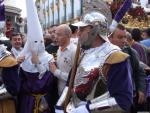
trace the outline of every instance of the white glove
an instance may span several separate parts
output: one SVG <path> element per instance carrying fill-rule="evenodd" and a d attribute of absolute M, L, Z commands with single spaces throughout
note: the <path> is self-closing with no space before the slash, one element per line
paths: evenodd
<path fill-rule="evenodd" d="M 60 106 L 55 106 L 55 113 L 64 113 L 64 111 L 62 107 Z"/>
<path fill-rule="evenodd" d="M 0 87 L 0 100 L 3 99 L 4 99 L 12 97 L 12 95 L 8 92 L 7 91 L 7 90 L 4 85 L 3 83 Z"/>
<path fill-rule="evenodd" d="M 70 113 L 90 113 L 90 109 L 89 111 L 86 105 L 82 105 L 78 107 L 71 110 Z"/>

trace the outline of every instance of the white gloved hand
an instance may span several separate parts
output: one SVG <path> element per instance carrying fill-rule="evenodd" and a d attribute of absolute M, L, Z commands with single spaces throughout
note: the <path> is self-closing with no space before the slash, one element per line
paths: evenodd
<path fill-rule="evenodd" d="M 82 105 L 78 107 L 71 110 L 70 113 L 90 113 L 90 109 L 89 111 L 88 108 L 86 105 Z"/>
<path fill-rule="evenodd" d="M 64 113 L 64 111 L 62 107 L 60 106 L 55 106 L 55 113 Z"/>

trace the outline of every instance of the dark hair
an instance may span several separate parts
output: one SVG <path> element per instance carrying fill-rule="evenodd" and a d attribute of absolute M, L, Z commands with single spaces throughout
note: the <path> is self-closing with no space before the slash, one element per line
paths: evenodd
<path fill-rule="evenodd" d="M 11 19 L 9 18 L 5 20 L 7 21 L 5 22 L 11 21 Z"/>
<path fill-rule="evenodd" d="M 125 28 L 122 24 L 118 24 L 117 28 L 121 30 L 125 30 Z"/>
<path fill-rule="evenodd" d="M 19 36 L 17 35 L 21 36 L 21 34 L 17 32 L 13 32 L 11 35 L 10 39 L 12 39 L 12 37 L 17 36 Z"/>
<path fill-rule="evenodd" d="M 20 22 L 24 21 L 23 20 L 23 18 L 21 17 L 17 20 Z"/>
<path fill-rule="evenodd" d="M 74 33 L 75 33 L 78 28 L 77 27 L 70 24 L 69 26 L 73 34 Z"/>
<path fill-rule="evenodd" d="M 132 29 L 131 33 L 132 37 L 135 41 L 139 41 L 138 42 L 142 40 L 141 33 L 140 29 L 136 28 L 134 29 Z"/>
<path fill-rule="evenodd" d="M 54 25 L 49 26 L 49 28 L 55 27 L 59 26 L 56 24 Z"/>

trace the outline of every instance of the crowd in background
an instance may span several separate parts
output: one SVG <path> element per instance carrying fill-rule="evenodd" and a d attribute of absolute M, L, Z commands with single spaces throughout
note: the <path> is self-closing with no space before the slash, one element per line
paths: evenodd
<path fill-rule="evenodd" d="M 132 74 L 133 74 L 132 78 L 134 89 L 134 93 L 133 97 L 135 105 L 132 106 L 134 110 L 141 111 L 145 111 L 150 108 L 147 107 L 147 103 L 148 103 L 147 99 L 146 90 L 146 84 L 145 80 L 150 73 L 150 28 L 146 28 L 142 30 L 137 28 L 130 29 L 126 29 L 124 26 L 120 25 L 118 27 L 113 34 L 111 34 L 109 38 L 111 43 L 120 47 L 124 52 L 129 54 L 130 58 L 130 61 L 132 69 Z M 60 96 L 65 86 L 66 82 L 68 78 L 68 75 L 73 65 L 74 57 L 75 57 L 75 53 L 78 41 L 78 28 L 74 26 L 65 24 L 61 24 L 63 25 L 56 25 L 48 27 L 43 33 L 45 44 L 45 48 L 48 53 L 53 55 L 55 59 L 55 63 L 51 63 L 49 67 L 51 72 L 56 78 L 57 85 L 56 89 L 58 89 L 58 93 L 56 90 L 56 95 Z M 19 18 L 18 21 L 15 26 L 12 25 L 11 20 L 7 19 L 4 33 L 8 40 L 0 40 L 0 43 L 6 45 L 8 50 L 12 53 L 13 56 L 17 59 L 19 54 L 24 46 L 26 41 L 26 36 L 25 25 L 22 18 Z M 54 100 L 56 104 L 58 97 L 58 96 Z"/>

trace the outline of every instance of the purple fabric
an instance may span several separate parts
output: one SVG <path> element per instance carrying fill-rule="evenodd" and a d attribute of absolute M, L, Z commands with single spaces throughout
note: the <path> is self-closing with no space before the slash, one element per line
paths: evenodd
<path fill-rule="evenodd" d="M 132 44 L 132 48 L 136 50 L 139 56 L 138 56 L 140 60 L 141 61 L 146 64 L 148 64 L 147 55 L 146 56 L 146 51 L 145 51 L 143 46 L 137 42 L 135 42 Z"/>
<path fill-rule="evenodd" d="M 125 0 L 123 4 L 117 12 L 114 18 L 114 20 L 115 20 L 119 23 L 125 14 L 131 6 L 132 2 L 132 0 Z"/>
<path fill-rule="evenodd" d="M 15 66 L 7 68 L 3 68 L 2 75 L 4 83 L 8 92 L 14 96 L 18 95 L 20 88 L 20 79 L 18 73 L 18 65 Z"/>
<path fill-rule="evenodd" d="M 5 0 L 0 0 L 0 21 L 4 21 L 5 19 L 5 7 L 6 6 L 2 5 L 2 2 Z"/>
<path fill-rule="evenodd" d="M 108 73 L 108 79 L 107 83 L 109 93 L 110 91 L 110 96 L 114 97 L 116 100 L 119 106 L 126 111 L 128 111 L 130 108 L 132 104 L 133 89 L 132 87 L 131 70 L 129 63 L 126 61 L 116 64 L 113 64 L 110 68 L 110 69 Z"/>
<path fill-rule="evenodd" d="M 146 96 L 149 97 L 150 97 L 150 74 L 146 79 Z"/>
<path fill-rule="evenodd" d="M 34 106 L 35 100 L 34 96 L 31 95 L 34 94 L 46 94 L 45 98 L 47 101 L 49 105 L 51 112 L 47 111 L 49 112 L 43 112 L 46 113 L 53 113 L 54 111 L 54 104 L 56 103 L 54 103 L 52 98 L 56 98 L 54 97 L 57 96 L 56 91 L 55 93 L 56 87 L 56 85 L 54 83 L 54 77 L 50 72 L 46 72 L 42 79 L 40 81 L 38 78 L 38 74 L 40 73 L 32 73 L 26 72 L 21 69 L 20 71 L 20 75 L 22 79 L 21 82 L 21 89 L 19 97 L 19 113 L 33 113 Z M 54 94 L 54 95 L 52 94 L 53 92 Z"/>
<path fill-rule="evenodd" d="M 0 5 L 3 1 L 4 3 L 4 0 L 0 0 Z"/>

